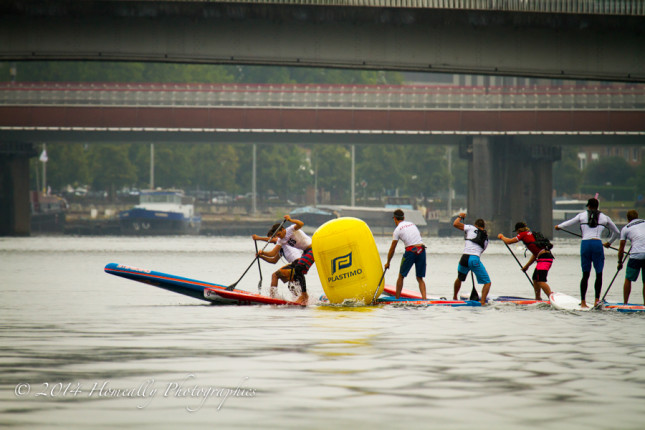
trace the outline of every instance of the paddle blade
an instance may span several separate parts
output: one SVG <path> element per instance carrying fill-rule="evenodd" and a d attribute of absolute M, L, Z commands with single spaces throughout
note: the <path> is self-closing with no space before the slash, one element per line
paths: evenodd
<path fill-rule="evenodd" d="M 475 287 L 473 287 L 470 295 L 469 300 L 474 301 L 480 301 L 480 297 Z"/>

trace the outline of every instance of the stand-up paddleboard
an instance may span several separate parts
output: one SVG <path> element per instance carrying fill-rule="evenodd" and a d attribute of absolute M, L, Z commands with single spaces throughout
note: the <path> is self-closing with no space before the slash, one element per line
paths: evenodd
<path fill-rule="evenodd" d="M 581 307 L 581 300 L 577 298 L 561 293 L 557 292 L 553 292 L 550 296 L 550 300 L 552 307 L 559 310 L 578 311 L 588 311 L 592 309 L 593 305 L 585 308 Z"/>
<path fill-rule="evenodd" d="M 505 303 L 519 305 L 536 305 L 540 304 L 549 305 L 551 301 L 547 300 L 540 300 L 511 296 L 497 296 L 499 297 L 494 297 L 490 300 L 496 303 L 504 304 Z"/>
<path fill-rule="evenodd" d="M 151 285 L 191 297 L 209 302 L 213 304 L 227 305 L 260 304 L 290 305 L 303 306 L 297 303 L 256 294 L 241 290 L 226 291 L 226 286 L 154 271 L 110 262 L 104 269 L 106 273 Z"/>
<path fill-rule="evenodd" d="M 115 263 L 110 263 L 105 266 L 105 272 L 109 274 L 144 283 L 201 300 L 208 301 L 204 296 L 204 288 L 226 289 L 226 286 L 173 275 L 141 268 Z"/>
<path fill-rule="evenodd" d="M 630 313 L 639 312 L 645 312 L 645 305 L 630 304 L 616 303 L 603 303 L 602 308 L 604 310 L 612 310 L 620 312 Z"/>
<path fill-rule="evenodd" d="M 401 297 L 397 299 L 393 296 L 384 296 L 379 298 L 371 304 L 377 306 L 390 305 L 403 307 L 407 306 L 412 307 L 427 307 L 431 306 L 458 307 L 477 307 L 482 305 L 479 301 L 461 300 L 429 299 L 426 300 L 414 298 L 407 298 Z M 324 295 L 319 298 L 321 304 L 327 304 L 330 300 Z M 346 301 L 340 305 L 354 305 L 357 303 L 350 301 Z"/>
<path fill-rule="evenodd" d="M 526 305 L 541 304 L 549 304 L 549 301 L 538 300 L 511 296 L 500 296 L 487 299 L 487 302 L 492 302 L 504 304 Z M 402 289 L 400 296 L 402 298 L 408 298 L 421 299 L 421 293 L 405 289 Z M 396 293 L 396 287 L 385 285 L 384 292 L 394 297 Z M 440 298 L 428 296 L 428 300 L 446 300 Z M 460 297 L 460 301 L 470 301 L 468 297 Z"/>
<path fill-rule="evenodd" d="M 462 300 L 426 300 L 414 298 L 407 298 L 401 297 L 397 299 L 394 297 L 381 297 L 376 300 L 375 304 L 378 305 L 412 306 L 427 306 L 462 307 L 480 307 L 481 305 L 480 301 Z"/>
<path fill-rule="evenodd" d="M 405 298 L 409 298 L 422 299 L 421 293 L 417 291 L 414 291 L 403 288 L 400 294 L 400 297 Z M 384 293 L 385 293 L 391 296 L 396 296 L 396 286 L 385 285 L 384 289 Z M 427 300 L 446 300 L 443 298 L 432 296 L 427 296 Z"/>
<path fill-rule="evenodd" d="M 242 305 L 264 304 L 277 305 L 304 306 L 307 304 L 301 304 L 296 302 L 280 299 L 249 292 L 242 290 L 235 290 L 229 291 L 224 289 L 207 287 L 204 290 L 204 296 L 207 300 L 219 302 L 222 299 L 229 300 L 237 304 Z"/>

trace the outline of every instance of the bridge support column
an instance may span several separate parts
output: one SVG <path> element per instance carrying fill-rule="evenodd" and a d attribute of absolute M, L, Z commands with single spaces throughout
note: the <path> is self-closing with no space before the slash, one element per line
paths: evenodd
<path fill-rule="evenodd" d="M 30 211 L 29 188 L 29 159 L 38 155 L 32 144 L 28 143 L 0 143 L 0 236 L 28 236 L 30 232 Z"/>
<path fill-rule="evenodd" d="M 495 236 L 500 232 L 507 236 L 511 235 L 515 222 L 523 220 L 534 230 L 540 231 L 550 237 L 552 233 L 552 163 L 560 159 L 560 148 L 552 145 L 523 144 L 519 138 L 505 136 L 476 136 L 460 145 L 460 156 L 469 160 L 468 167 L 468 222 L 472 223 L 478 218 L 483 218 L 487 223 L 487 228 L 491 236 Z"/>

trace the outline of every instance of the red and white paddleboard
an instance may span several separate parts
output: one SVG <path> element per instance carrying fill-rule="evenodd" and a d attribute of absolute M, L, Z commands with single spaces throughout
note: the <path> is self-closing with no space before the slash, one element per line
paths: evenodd
<path fill-rule="evenodd" d="M 400 298 L 409 298 L 422 299 L 420 292 L 410 290 L 403 288 L 400 294 Z M 396 295 L 396 286 L 385 285 L 384 289 L 384 293 L 394 296 Z M 432 297 L 428 296 L 426 300 L 443 300 L 438 297 Z"/>
<path fill-rule="evenodd" d="M 285 305 L 296 306 L 306 306 L 306 304 L 299 303 L 257 294 L 242 290 L 235 290 L 229 291 L 225 289 L 213 288 L 207 288 L 204 289 L 204 298 L 210 301 L 219 302 L 223 299 L 231 300 L 231 304 L 235 303 L 240 305 L 259 304 Z"/>

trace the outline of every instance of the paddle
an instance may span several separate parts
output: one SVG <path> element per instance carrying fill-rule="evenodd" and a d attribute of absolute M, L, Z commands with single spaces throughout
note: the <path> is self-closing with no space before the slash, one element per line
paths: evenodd
<path fill-rule="evenodd" d="M 582 238 L 582 235 L 576 233 L 562 228 L 560 228 L 556 230 L 563 231 L 572 235 Z M 618 251 L 618 249 L 612 246 L 608 247 L 614 250 Z"/>
<path fill-rule="evenodd" d="M 475 287 L 474 275 L 471 269 L 472 290 L 470 295 L 469 300 L 474 301 L 480 301 L 480 297 Z"/>
<path fill-rule="evenodd" d="M 504 241 L 505 245 L 520 267 L 522 271 L 533 287 L 533 282 L 528 275 L 523 269 L 523 267 L 522 265 L 509 246 Z"/>
<path fill-rule="evenodd" d="M 613 283 L 621 269 L 624 263 L 628 258 L 630 254 L 631 250 L 631 245 L 630 248 L 624 257 L 620 264 L 620 265 L 610 283 L 608 286 L 606 291 L 602 298 L 598 303 L 598 304 L 594 305 L 593 309 L 597 309 L 601 307 L 602 303 L 604 303 L 607 295 Z"/>
<path fill-rule="evenodd" d="M 384 278 L 385 274 L 385 273 L 387 270 L 387 268 L 385 268 L 377 285 L 377 288 L 374 295 L 372 302 L 372 304 L 374 304 L 377 298 L 377 295 L 380 288 L 380 285 Z"/>
<path fill-rule="evenodd" d="M 225 289 L 229 291 L 233 291 L 235 287 L 245 275 L 259 257 L 258 253 L 256 253 L 256 256 L 244 272 L 236 282 L 230 285 Z M 275 235 L 279 232 L 286 221 L 286 219 L 283 219 L 283 220 L 279 226 L 275 231 L 271 237 L 269 239 L 266 244 L 262 249 L 262 251 L 264 251 L 271 241 Z"/>
<path fill-rule="evenodd" d="M 262 282 L 263 281 L 261 268 L 260 261 L 261 260 L 257 259 L 258 266 L 260 278 L 258 285 L 258 293 L 261 294 Z M 258 254 L 258 250 L 257 241 L 254 240 L 254 243 L 256 251 L 256 255 Z"/>

